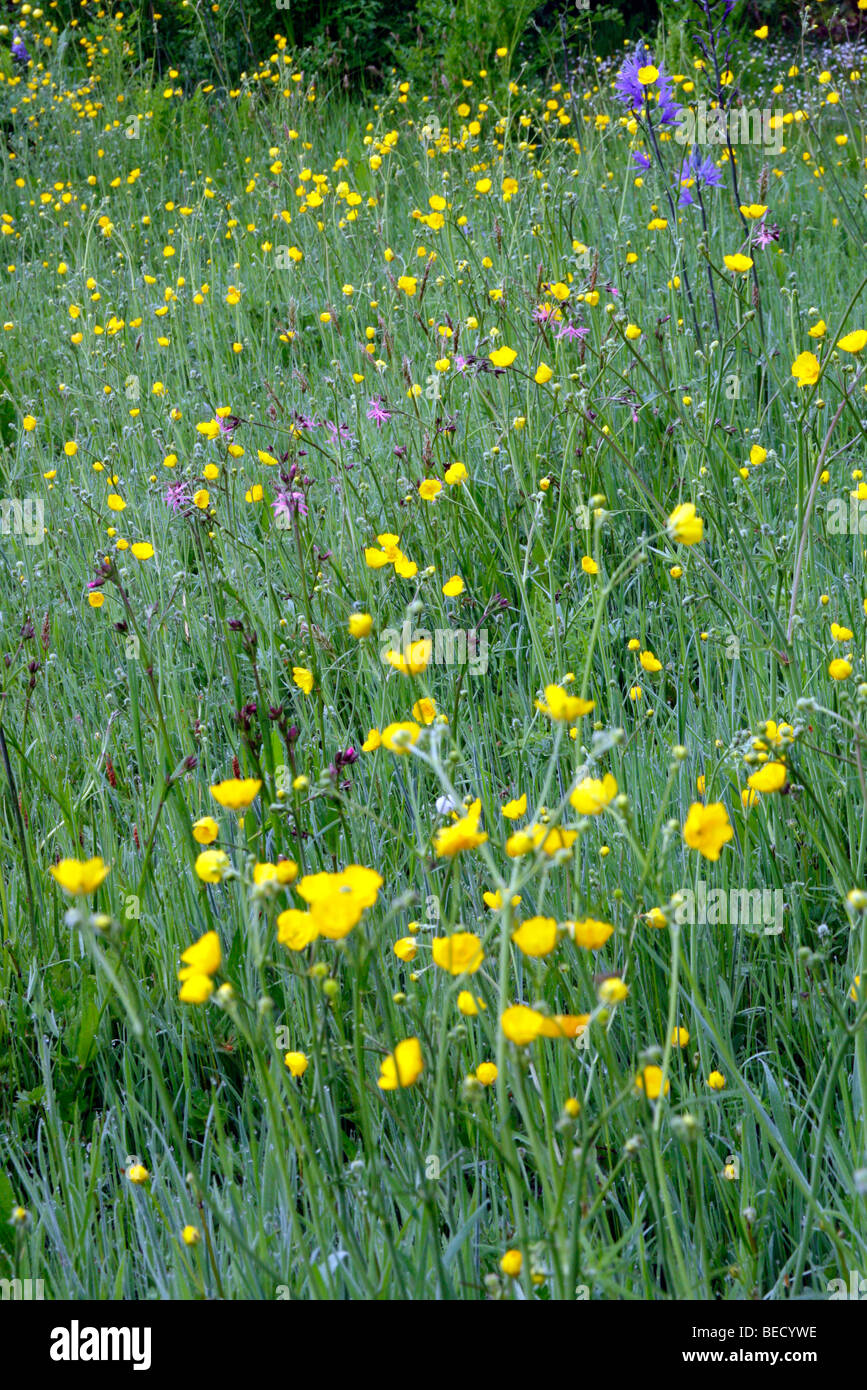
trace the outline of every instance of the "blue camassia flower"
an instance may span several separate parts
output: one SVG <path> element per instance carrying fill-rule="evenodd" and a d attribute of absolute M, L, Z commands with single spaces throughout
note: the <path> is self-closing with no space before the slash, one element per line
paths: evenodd
<path fill-rule="evenodd" d="M 616 79 L 615 90 L 618 99 L 638 113 L 644 110 L 650 96 L 655 97 L 661 125 L 678 125 L 682 107 L 674 98 L 672 82 L 662 63 L 657 67 L 649 50 L 640 45 L 631 57 L 626 60 Z"/>
<path fill-rule="evenodd" d="M 709 156 L 703 158 L 695 148 L 683 162 L 680 169 L 674 173 L 674 183 L 680 190 L 678 206 L 683 207 L 692 205 L 694 200 L 690 191 L 692 185 L 709 188 L 720 186 L 723 180 L 721 172 Z"/>

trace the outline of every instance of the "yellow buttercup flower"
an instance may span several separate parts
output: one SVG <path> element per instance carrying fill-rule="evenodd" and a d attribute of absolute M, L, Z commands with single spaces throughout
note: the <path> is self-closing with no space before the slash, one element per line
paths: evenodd
<path fill-rule="evenodd" d="M 179 979 L 183 979 L 194 973 L 213 975 L 220 969 L 222 961 L 220 941 L 216 932 L 212 930 L 207 932 L 183 953 L 181 957 L 187 968 L 179 973 Z"/>
<path fill-rule="evenodd" d="M 725 264 L 728 269 L 736 273 L 744 273 L 751 269 L 754 263 L 750 257 L 739 253 L 729 255 L 724 255 L 723 259 Z"/>
<path fill-rule="evenodd" d="M 540 1035 L 545 1020 L 542 1014 L 524 1005 L 514 1005 L 505 1010 L 501 1016 L 500 1023 L 503 1032 L 508 1039 L 519 1046 L 525 1046 Z"/>
<path fill-rule="evenodd" d="M 571 723 L 590 712 L 594 707 L 594 702 L 583 699 L 578 696 L 570 696 L 564 688 L 557 684 L 550 684 L 545 686 L 544 701 L 536 700 L 536 708 L 553 720 Z"/>
<path fill-rule="evenodd" d="M 64 892 L 72 896 L 86 896 L 96 891 L 110 871 L 99 856 L 83 861 L 67 858 L 50 867 L 49 871 Z"/>
<path fill-rule="evenodd" d="M 372 907 L 376 903 L 379 891 L 384 881 L 376 870 L 358 864 L 350 864 L 344 870 L 333 873 L 323 872 L 304 876 L 297 885 L 297 892 L 305 901 L 312 905 L 329 897 L 335 892 L 352 892 L 364 908 Z"/>
<path fill-rule="evenodd" d="M 481 801 L 477 798 L 467 810 L 466 814 L 452 824 L 437 831 L 434 840 L 434 852 L 439 857 L 452 857 L 461 851 L 475 849 L 488 840 L 488 834 L 478 831 L 478 824 L 481 814 Z"/>
<path fill-rule="evenodd" d="M 580 815 L 589 816 L 600 814 L 610 803 L 617 794 L 618 790 L 617 782 L 611 773 L 607 773 L 602 779 L 587 777 L 577 784 L 569 798 L 570 803 Z"/>
<path fill-rule="evenodd" d="M 200 974 L 191 974 L 184 981 L 179 992 L 179 998 L 181 1002 L 196 1004 L 205 1004 L 213 993 L 215 988 L 212 980 L 209 976 Z"/>
<path fill-rule="evenodd" d="M 702 518 L 697 515 L 695 505 L 690 502 L 680 504 L 669 516 L 667 524 L 667 532 L 671 539 L 687 546 L 697 544 L 702 540 L 704 523 Z"/>
<path fill-rule="evenodd" d="M 385 656 L 387 663 L 404 675 L 415 676 L 422 674 L 427 668 L 430 661 L 433 649 L 432 642 L 428 640 L 422 640 L 411 643 L 403 653 L 392 650 L 386 651 Z"/>
<path fill-rule="evenodd" d="M 374 904 L 383 881 L 375 871 L 353 865 L 339 873 L 322 873 L 302 878 L 297 886 L 298 893 L 310 905 L 309 924 L 304 924 L 303 929 L 332 940 L 340 940 L 358 924 L 365 909 Z M 298 931 L 302 927 L 297 918 L 285 915 L 287 929 Z"/>
<path fill-rule="evenodd" d="M 457 1004 L 458 1008 L 462 1015 L 469 1017 L 477 1016 L 480 1010 L 486 1010 L 486 1006 L 483 1000 L 479 996 L 474 996 L 469 990 L 463 990 L 458 994 Z"/>
<path fill-rule="evenodd" d="M 614 929 L 611 924 L 594 918 L 586 917 L 565 925 L 575 944 L 585 949 L 594 951 L 600 949 L 607 941 L 613 933 Z"/>
<path fill-rule="evenodd" d="M 530 831 L 518 831 L 507 839 L 505 847 L 507 855 L 512 858 L 518 858 L 530 853 L 536 848 L 536 840 Z"/>
<path fill-rule="evenodd" d="M 365 562 L 369 568 L 377 569 L 382 568 L 391 562 L 387 553 L 383 550 L 372 547 L 367 547 L 364 552 L 365 556 Z"/>
<path fill-rule="evenodd" d="M 820 365 L 814 354 L 806 351 L 798 355 L 791 367 L 791 373 L 800 388 L 817 383 L 820 373 Z"/>
<path fill-rule="evenodd" d="M 862 329 L 851 332 L 840 339 L 837 343 L 837 347 L 846 353 L 855 354 L 859 354 L 867 345 L 867 330 Z"/>
<path fill-rule="evenodd" d="M 283 859 L 275 863 L 267 862 L 258 862 L 254 865 L 253 874 L 253 880 L 256 885 L 261 885 L 269 883 L 282 887 L 291 884 L 297 876 L 298 866 L 293 860 Z"/>
<path fill-rule="evenodd" d="M 832 679 L 839 681 L 847 679 L 852 673 L 853 668 L 851 663 L 848 659 L 842 658 L 835 658 L 829 663 L 828 672 Z"/>
<path fill-rule="evenodd" d="M 258 795 L 262 785 L 262 781 L 254 778 L 239 779 L 233 778 L 210 786 L 210 791 L 215 800 L 223 807 L 238 812 L 242 812 L 249 808 Z"/>
<path fill-rule="evenodd" d="M 558 936 L 558 927 L 555 918 L 537 916 L 526 920 L 512 934 L 512 939 L 524 955 L 535 957 L 541 957 L 549 954 L 556 948 Z"/>
<path fill-rule="evenodd" d="M 408 579 L 414 578 L 418 571 L 418 567 L 416 563 L 410 560 L 402 554 L 398 554 L 394 561 L 394 569 L 396 574 L 403 578 Z"/>
<path fill-rule="evenodd" d="M 301 951 L 320 935 L 311 913 L 291 908 L 279 914 L 277 918 L 277 933 L 278 941 L 292 951 Z"/>
<path fill-rule="evenodd" d="M 534 848 L 540 849 L 545 854 L 552 856 L 561 850 L 571 848 L 577 837 L 577 831 L 556 827 L 550 830 L 543 826 L 533 826 L 531 831 Z"/>
<path fill-rule="evenodd" d="M 393 1090 L 399 1088 L 408 1088 L 417 1082 L 424 1069 L 424 1062 L 418 1038 L 408 1038 L 397 1044 L 393 1053 L 383 1060 L 380 1067 L 380 1076 L 377 1083 L 381 1090 Z"/>
<path fill-rule="evenodd" d="M 753 790 L 764 793 L 778 792 L 785 786 L 787 778 L 787 770 L 785 764 L 777 761 L 772 761 L 766 763 L 748 778 L 748 786 Z"/>
<path fill-rule="evenodd" d="M 439 937 L 432 940 L 432 953 L 434 962 L 441 968 L 455 976 L 475 973 L 480 967 L 484 958 L 481 941 L 475 934 L 467 932 L 459 932 L 447 937 Z"/>
<path fill-rule="evenodd" d="M 601 1003 L 608 1005 L 617 1005 L 627 998 L 629 993 L 629 988 L 619 976 L 609 976 L 598 983 L 597 996 Z"/>
<path fill-rule="evenodd" d="M 636 1086 L 645 1093 L 648 1099 L 657 1100 L 661 1094 L 667 1095 L 670 1090 L 670 1084 L 667 1078 L 663 1084 L 663 1074 L 661 1068 L 653 1064 L 644 1068 L 643 1072 L 636 1076 Z"/>
<path fill-rule="evenodd" d="M 683 830 L 683 837 L 689 847 L 698 850 L 703 857 L 712 861 L 718 860 L 723 847 L 734 835 L 725 806 L 721 803 L 713 803 L 707 806 L 700 803 L 692 803 Z"/>
<path fill-rule="evenodd" d="M 194 839 L 199 843 L 205 845 L 211 844 L 217 837 L 219 833 L 219 827 L 216 821 L 210 816 L 205 816 L 193 823 L 192 832 Z"/>
<path fill-rule="evenodd" d="M 397 754 L 405 754 L 410 747 L 416 742 L 421 732 L 421 728 L 417 723 L 410 721 L 403 721 L 389 724 L 383 729 L 380 737 L 381 745 L 388 750 Z"/>
<path fill-rule="evenodd" d="M 422 725 L 427 726 L 431 725 L 436 718 L 436 705 L 435 700 L 425 697 L 414 703 L 412 710 L 413 717 Z"/>
<path fill-rule="evenodd" d="M 541 1014 L 542 1020 L 540 1030 L 541 1035 L 553 1039 L 575 1039 L 583 1033 L 589 1021 L 590 1015 L 557 1014 L 550 1017 Z"/>
<path fill-rule="evenodd" d="M 221 850 L 205 850 L 196 858 L 195 869 L 197 875 L 202 881 L 214 884 L 221 882 L 230 867 L 230 861 L 227 854 Z"/>
<path fill-rule="evenodd" d="M 211 930 L 201 937 L 181 955 L 181 960 L 185 963 L 183 969 L 178 972 L 178 979 L 183 983 L 178 997 L 183 1002 L 198 1004 L 205 1003 L 214 991 L 212 976 L 220 969 L 222 962 L 221 946 L 217 933 Z"/>
<path fill-rule="evenodd" d="M 348 885 L 344 885 L 315 900 L 311 903 L 310 913 L 314 925 L 320 935 L 332 940 L 339 940 L 346 936 L 360 921 L 364 910 L 364 905 L 359 894 Z"/>

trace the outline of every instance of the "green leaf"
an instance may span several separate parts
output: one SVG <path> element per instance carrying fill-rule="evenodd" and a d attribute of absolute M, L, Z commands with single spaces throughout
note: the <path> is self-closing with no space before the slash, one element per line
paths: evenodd
<path fill-rule="evenodd" d="M 3 1250 L 11 1252 L 15 1243 L 14 1231 L 10 1223 L 12 1211 L 16 1204 L 15 1192 L 7 1175 L 4 1171 L 0 1170 L 0 1246 Z"/>
<path fill-rule="evenodd" d="M 84 996 L 76 1046 L 76 1056 L 81 1067 L 87 1066 L 91 1059 L 94 1049 L 94 1041 L 100 1018 L 99 1010 L 94 997 L 95 988 L 92 978 L 85 976 L 84 985 Z"/>

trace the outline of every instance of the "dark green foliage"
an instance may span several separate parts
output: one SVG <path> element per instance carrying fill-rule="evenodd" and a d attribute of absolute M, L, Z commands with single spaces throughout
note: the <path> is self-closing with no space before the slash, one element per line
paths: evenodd
<path fill-rule="evenodd" d="M 284 35 L 292 49 L 305 52 L 308 67 L 321 71 L 325 83 L 343 86 L 378 86 L 395 64 L 418 82 L 457 81 L 492 63 L 496 47 L 506 46 L 534 71 L 562 65 L 564 47 L 571 53 L 588 40 L 591 29 L 598 47 L 619 46 L 625 38 L 655 29 L 658 17 L 656 0 L 624 0 L 611 4 L 595 0 L 585 9 L 575 0 L 447 0 L 284 0 L 284 6 L 257 0 L 223 0 L 218 6 L 182 4 L 182 0 L 134 0 L 125 13 L 136 15 L 140 60 L 161 75 L 176 67 L 187 86 L 202 81 L 233 82 L 270 52 L 276 35 Z M 70 0 L 60 0 L 56 11 L 60 22 L 82 24 L 79 7 Z"/>

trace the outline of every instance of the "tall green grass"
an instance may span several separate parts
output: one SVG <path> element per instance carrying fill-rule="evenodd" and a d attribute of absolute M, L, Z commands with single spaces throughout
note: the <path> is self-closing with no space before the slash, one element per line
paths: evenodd
<path fill-rule="evenodd" d="M 864 540 L 830 524 L 829 500 L 848 502 L 867 459 L 862 361 L 833 348 L 842 334 L 864 326 L 864 82 L 835 71 L 840 106 L 805 72 L 810 119 L 786 125 L 784 153 L 737 149 L 742 197 L 766 204 L 780 240 L 753 252 L 761 298 L 723 263 L 745 240 L 729 184 L 708 193 L 708 234 L 692 207 L 660 231 L 646 225 L 668 208 L 659 174 L 639 175 L 607 64 L 575 92 L 527 89 L 501 66 L 453 101 L 399 85 L 366 107 L 321 94 L 281 53 L 233 94 L 199 91 L 185 101 L 126 73 L 119 35 L 106 34 L 87 75 L 72 50 L 4 88 L 2 414 L 3 496 L 43 502 L 45 540 L 2 535 L 2 889 L 0 1272 L 43 1278 L 51 1298 L 639 1298 L 815 1297 L 867 1260 L 864 1002 L 849 995 L 866 961 L 862 910 L 846 896 L 865 883 Z M 277 942 L 275 916 L 297 899 L 257 893 L 251 866 L 282 854 L 311 874 L 363 863 L 384 878 L 378 904 L 346 938 L 291 952 Z M 434 662 L 416 679 L 383 664 L 381 634 L 406 622 L 433 631 L 484 630 L 487 670 Z M 785 929 L 677 922 L 671 896 L 703 881 L 709 889 L 780 891 Z M 234 1000 L 198 1007 L 178 1002 L 179 955 L 207 929 L 217 929 Z M 607 920 L 615 933 L 594 955 L 565 940 L 544 959 L 522 956 L 509 933 L 532 915 Z M 480 798 L 486 845 L 446 861 L 431 850 L 441 796 Z M 592 1016 L 584 1038 L 513 1045 L 498 1027 L 504 1005 Z M 370 751 L 332 775 L 335 756 L 411 713 L 424 696 L 444 715 L 410 754 Z M 767 720 L 793 725 L 786 791 L 741 804 Z M 736 833 L 716 863 L 687 848 L 681 832 L 691 803 L 723 801 Z M 96 856 L 112 871 L 77 919 L 47 869 L 60 858 Z M 570 674 L 596 705 L 572 737 L 536 709 L 545 686 Z M 193 821 L 213 814 L 238 877 L 210 886 L 196 877 Z M 479 973 L 454 979 L 431 962 L 430 940 L 462 928 L 484 939 Z M 568 852 L 509 859 L 505 838 L 532 819 L 579 830 Z M 259 463 L 258 450 L 297 463 L 309 511 L 281 530 L 272 509 L 281 468 Z M 579 821 L 567 798 L 583 769 L 615 775 L 620 795 L 602 815 Z M 381 1060 L 405 1037 L 419 1038 L 426 1068 L 412 1088 L 378 1089 Z M 264 783 L 243 823 L 214 803 L 208 786 L 234 774 Z M 419 569 L 412 580 L 366 566 L 363 551 L 390 531 Z M 570 290 L 561 310 L 588 332 L 570 340 L 532 316 L 552 282 Z M 665 536 L 666 517 L 691 500 L 706 523 L 703 543 L 687 549 Z M 195 430 L 221 406 L 238 416 L 239 459 Z M 163 493 L 176 482 L 209 490 L 210 508 L 172 512 Z M 417 486 L 458 459 L 469 477 L 425 503 Z M 797 389 L 790 363 L 810 348 L 824 363 L 817 386 Z M 671 1090 L 656 1104 L 634 1086 L 645 1065 L 661 1065 Z M 629 995 L 616 1006 L 600 999 L 600 975 L 623 978 Z M 359 643 L 346 631 L 351 611 L 371 613 L 373 634 Z M 94 610 L 86 588 L 109 555 L 114 567 Z M 419 222 L 434 195 L 448 199 L 441 230 Z M 525 793 L 527 817 L 509 825 L 499 807 Z M 518 355 L 499 375 L 487 358 L 503 342 Z M 486 1060 L 500 1069 L 494 1086 L 466 1081 Z M 517 1280 L 499 1272 L 508 1248 L 524 1255 Z M 663 664 L 656 675 L 642 671 L 631 638 Z M 392 943 L 416 935 L 416 960 L 401 964 Z M 282 1063 L 287 1049 L 310 1058 L 299 1080 Z M 152 543 L 154 558 L 138 562 L 118 541 Z M 376 395 L 393 415 L 380 429 L 366 411 Z M 827 665 L 844 651 L 854 671 L 838 683 Z M 457 1010 L 464 989 L 485 1003 L 474 1018 Z M 296 665 L 314 672 L 309 697 L 292 682 Z M 441 585 L 458 573 L 466 591 L 447 599 Z M 142 1187 L 127 1177 L 134 1160 L 151 1173 Z"/>

